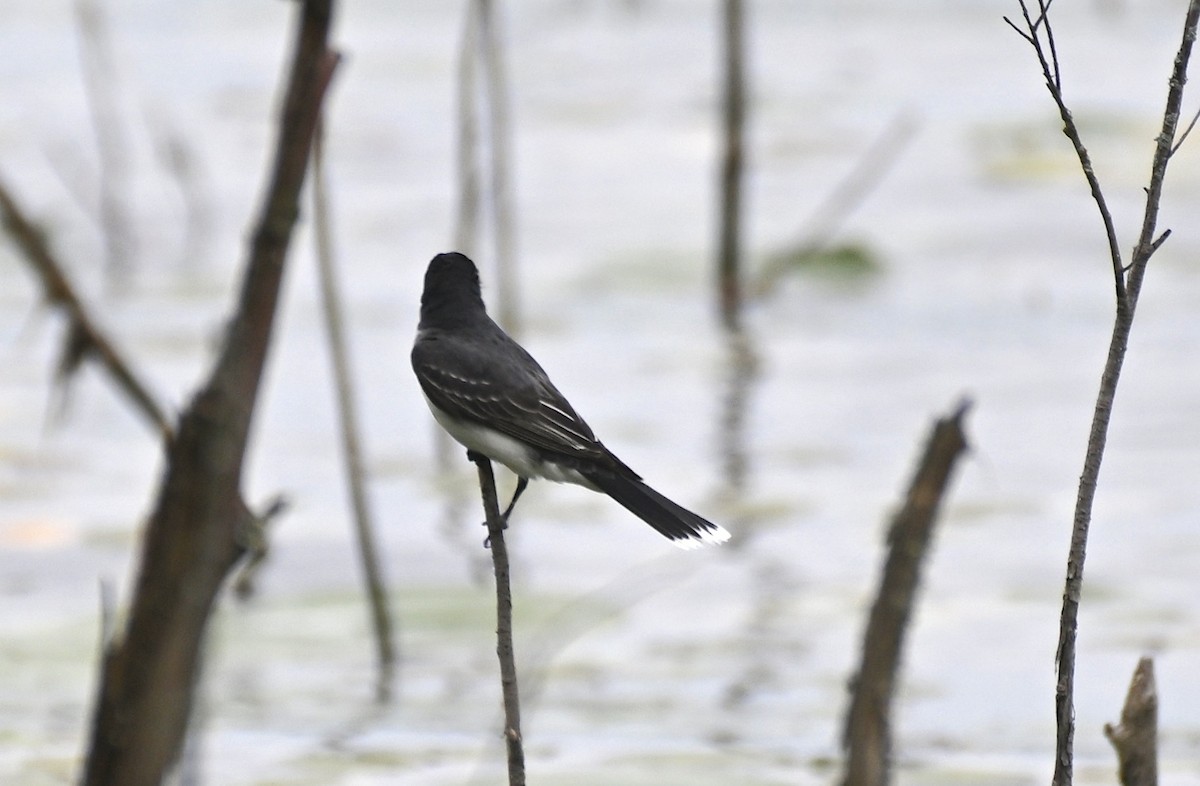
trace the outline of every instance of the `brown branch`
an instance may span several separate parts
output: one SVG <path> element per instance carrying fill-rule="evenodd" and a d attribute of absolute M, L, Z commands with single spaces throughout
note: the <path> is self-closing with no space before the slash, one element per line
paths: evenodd
<path fill-rule="evenodd" d="M 345 336 L 340 291 L 337 280 L 323 151 L 323 129 L 319 126 L 314 144 L 313 171 L 314 231 L 320 288 L 325 323 L 333 369 L 343 455 L 356 535 L 373 625 L 378 662 L 377 699 L 384 701 L 391 696 L 391 686 L 396 660 L 388 598 L 376 548 L 373 518 L 367 498 L 363 454 L 359 438 L 359 422 L 352 388 L 348 342 Z"/>
<path fill-rule="evenodd" d="M 506 744 L 509 786 L 524 786 L 526 781 L 524 759 L 523 739 L 521 732 L 519 694 L 513 643 L 512 616 L 512 604 L 509 561 L 504 536 L 506 522 L 500 515 L 494 476 L 490 460 L 480 454 L 469 452 L 469 458 L 477 464 L 488 533 L 488 542 L 492 555 L 497 590 L 497 652 L 500 668 L 503 705 L 505 717 L 504 739 Z"/>
<path fill-rule="evenodd" d="M 146 529 L 128 623 L 104 656 L 83 783 L 87 786 L 158 786 L 179 756 L 187 725 L 206 624 L 222 585 L 254 536 L 254 517 L 241 498 L 241 473 L 290 240 L 322 100 L 338 59 L 327 47 L 333 0 L 307 0 L 300 7 L 291 68 L 270 181 L 246 266 L 240 299 L 214 370 L 180 418 L 178 435 L 167 451 L 166 470 Z"/>
<path fill-rule="evenodd" d="M 968 446 L 962 423 L 970 404 L 964 401 L 953 413 L 935 423 L 902 507 L 892 520 L 888 533 L 888 554 L 878 592 L 871 610 L 863 641 L 861 665 L 852 684 L 852 694 L 846 716 L 842 741 L 846 754 L 842 784 L 846 786 L 882 786 L 889 781 L 891 737 L 890 711 L 905 633 L 914 608 L 922 564 L 931 542 L 937 514 L 958 458 Z"/>
<path fill-rule="evenodd" d="M 118 388 L 128 396 L 137 410 L 156 430 L 165 441 L 171 441 L 173 429 L 167 414 L 150 392 L 148 387 L 98 326 L 72 285 L 41 231 L 24 213 L 8 189 L 0 182 L 0 217 L 6 232 L 38 276 L 45 296 L 52 306 L 59 308 L 67 315 L 70 325 L 59 373 L 60 378 L 74 370 L 80 360 L 91 357 L 98 361 Z"/>
<path fill-rule="evenodd" d="M 1057 786 L 1069 786 L 1073 780 L 1074 678 L 1078 616 L 1088 533 L 1115 395 L 1132 327 L 1132 323 L 1147 263 L 1166 237 L 1157 233 L 1157 219 L 1167 165 L 1171 157 L 1179 119 L 1186 73 L 1200 18 L 1200 0 L 1191 0 L 1187 11 L 1182 38 L 1170 80 L 1162 128 L 1156 144 L 1141 233 L 1128 270 L 1122 265 L 1113 224 L 1088 156 L 1071 115 L 1064 102 L 1057 77 L 1057 62 L 1053 78 L 1038 34 L 1039 27 L 1050 37 L 1050 22 L 1045 13 L 1049 5 L 1041 1 L 1042 14 L 1037 25 L 1031 23 L 1025 0 L 1019 0 L 1029 35 L 1023 35 L 1035 51 L 1049 90 L 1063 118 L 1066 134 L 1074 146 L 1083 171 L 1103 219 L 1113 264 L 1117 296 L 1115 320 L 1095 407 L 1077 493 L 1068 558 L 1056 658 L 1058 672 L 1055 691 L 1056 749 L 1053 783 Z"/>
<path fill-rule="evenodd" d="M 1157 724 L 1158 700 L 1152 659 L 1144 656 L 1139 662 L 1133 675 L 1122 711 L 1119 725 L 1106 724 L 1103 731 L 1118 754 L 1120 781 L 1123 786 L 1156 786 L 1158 781 L 1157 774 Z"/>

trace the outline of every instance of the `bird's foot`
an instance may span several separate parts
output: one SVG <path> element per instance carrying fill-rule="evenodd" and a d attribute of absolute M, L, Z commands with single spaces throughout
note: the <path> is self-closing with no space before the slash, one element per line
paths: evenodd
<path fill-rule="evenodd" d="M 485 548 L 491 548 L 491 538 L 490 529 L 487 521 L 483 521 L 481 525 L 486 528 L 489 528 L 489 535 L 484 539 L 483 544 Z M 508 529 L 508 516 L 504 514 L 501 518 L 501 524 L 500 528 L 502 531 Z"/>

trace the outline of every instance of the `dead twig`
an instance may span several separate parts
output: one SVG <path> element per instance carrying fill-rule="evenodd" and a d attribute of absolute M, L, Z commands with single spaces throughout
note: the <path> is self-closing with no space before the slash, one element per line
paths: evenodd
<path fill-rule="evenodd" d="M 846 753 L 842 783 L 846 786 L 883 786 L 889 782 L 891 738 L 890 711 L 904 638 L 915 604 L 921 568 L 931 542 L 937 514 L 959 456 L 968 447 L 962 421 L 971 405 L 963 401 L 952 414 L 936 421 L 902 507 L 894 517 L 888 531 L 888 554 L 879 588 L 871 610 L 863 641 L 861 665 L 852 684 L 852 694 L 845 721 L 842 743 Z"/>
<path fill-rule="evenodd" d="M 1157 774 L 1157 725 L 1158 701 L 1152 658 L 1142 657 L 1134 672 L 1122 711 L 1119 725 L 1106 724 L 1103 731 L 1118 754 L 1120 781 L 1123 786 L 1156 786 L 1158 781 Z"/>
<path fill-rule="evenodd" d="M 1175 148 L 1186 75 L 1200 17 L 1200 0 L 1190 0 L 1185 19 L 1182 39 L 1172 71 L 1160 134 L 1156 142 L 1141 231 L 1128 267 L 1124 266 L 1113 222 L 1089 156 L 1062 93 L 1061 79 L 1046 0 L 1039 0 L 1037 20 L 1033 18 L 1025 0 L 1019 0 L 1024 27 L 1004 18 L 1033 48 L 1048 89 L 1064 123 L 1064 131 L 1075 150 L 1093 198 L 1101 214 L 1110 252 L 1116 298 L 1116 315 L 1095 408 L 1077 494 L 1067 566 L 1056 658 L 1058 672 L 1055 695 L 1056 727 L 1055 786 L 1069 786 L 1073 779 L 1074 675 L 1079 606 L 1088 533 L 1112 409 L 1144 275 L 1150 258 L 1166 238 L 1166 233 L 1158 234 L 1157 221 L 1166 169 Z"/>
<path fill-rule="evenodd" d="M 157 401 L 139 375 L 95 322 L 67 276 L 64 268 L 53 254 L 43 233 L 24 213 L 9 190 L 0 182 L 0 217 L 6 232 L 40 279 L 44 295 L 51 305 L 62 310 L 70 321 L 58 372 L 59 381 L 64 384 L 84 359 L 91 358 L 97 360 L 120 390 L 128 396 L 137 410 L 156 430 L 165 442 L 169 442 L 173 434 L 173 427 L 165 410 Z"/>

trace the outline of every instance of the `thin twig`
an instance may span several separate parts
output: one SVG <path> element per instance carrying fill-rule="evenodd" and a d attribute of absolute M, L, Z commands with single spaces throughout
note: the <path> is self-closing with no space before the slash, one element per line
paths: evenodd
<path fill-rule="evenodd" d="M 381 702 L 389 698 L 396 659 L 387 594 L 375 542 L 373 518 L 367 497 L 364 476 L 364 464 L 359 437 L 359 424 L 352 384 L 349 351 L 345 335 L 340 292 L 336 274 L 328 191 L 325 177 L 323 127 L 318 125 L 313 144 L 313 165 L 314 235 L 324 318 L 333 367 L 343 454 L 361 563 L 371 611 L 379 669 L 377 684 L 377 697 Z"/>
<path fill-rule="evenodd" d="M 25 214 L 7 188 L 0 182 L 0 219 L 8 235 L 40 278 L 44 295 L 51 304 L 66 313 L 70 326 L 59 374 L 72 372 L 79 361 L 90 356 L 98 361 L 118 388 L 128 396 L 137 410 L 156 430 L 165 441 L 169 442 L 173 434 L 173 427 L 167 414 L 138 374 L 98 326 L 72 285 L 63 266 L 54 255 L 42 232 Z"/>
<path fill-rule="evenodd" d="M 1058 109 L 1064 124 L 1063 131 L 1072 144 L 1104 225 L 1114 277 L 1115 293 L 1119 309 L 1126 307 L 1126 281 L 1120 246 L 1117 238 L 1114 221 L 1094 170 L 1090 155 L 1084 145 L 1077 126 L 1063 96 L 1061 88 L 1061 78 L 1056 59 L 1053 65 L 1048 61 L 1040 38 L 1039 29 L 1046 31 L 1047 37 L 1052 39 L 1052 30 L 1048 16 L 1040 16 L 1038 24 L 1032 21 L 1025 0 L 1019 0 L 1028 34 L 1024 36 L 1034 49 L 1048 90 Z M 1048 9 L 1047 5 L 1042 4 L 1043 13 Z"/>
<path fill-rule="evenodd" d="M 1182 108 L 1184 88 L 1187 78 L 1188 67 L 1200 20 L 1200 0 L 1191 0 L 1185 19 L 1181 44 L 1176 56 L 1170 80 L 1161 130 L 1157 138 L 1147 193 L 1146 206 L 1141 231 L 1131 259 L 1131 269 L 1129 274 L 1130 312 L 1135 309 L 1146 266 L 1156 247 L 1154 243 L 1160 201 L 1167 167 L 1172 155 Z"/>
<path fill-rule="evenodd" d="M 477 465 L 496 582 L 497 602 L 497 651 L 500 667 L 502 694 L 505 718 L 504 736 L 507 754 L 509 786 L 525 786 L 525 775 L 523 741 L 521 733 L 519 694 L 513 644 L 512 607 L 509 561 L 504 536 L 506 522 L 501 518 L 493 471 L 490 460 L 472 451 L 469 456 Z"/>
<path fill-rule="evenodd" d="M 963 420 L 971 405 L 963 401 L 951 415 L 938 419 L 935 423 L 901 509 L 894 517 L 888 531 L 888 553 L 878 591 L 870 613 L 861 650 L 862 662 L 852 685 L 852 696 L 847 710 L 842 743 L 846 753 L 842 783 L 846 786 L 883 786 L 889 782 L 891 738 L 890 725 L 891 703 L 905 635 L 915 604 L 921 569 L 932 538 L 938 511 L 959 457 L 968 445 L 963 429 Z"/>
<path fill-rule="evenodd" d="M 1185 129 L 1180 135 L 1175 143 L 1172 147 L 1170 153 L 1173 156 L 1183 144 L 1200 119 L 1200 110 L 1199 108 L 1190 121 Z"/>

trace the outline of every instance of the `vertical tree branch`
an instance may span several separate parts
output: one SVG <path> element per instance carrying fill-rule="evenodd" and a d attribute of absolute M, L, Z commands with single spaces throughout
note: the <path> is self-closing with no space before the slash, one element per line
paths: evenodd
<path fill-rule="evenodd" d="M 720 315 L 725 329 L 734 330 L 740 326 L 742 301 L 741 262 L 741 216 L 744 155 L 745 95 L 743 10 L 743 0 L 723 0 L 722 13 L 723 76 L 721 102 L 723 142 L 720 169 L 720 198 L 717 261 L 717 280 Z"/>
<path fill-rule="evenodd" d="M 506 743 L 509 786 L 525 786 L 524 754 L 520 723 L 519 694 L 512 634 L 512 604 L 509 563 L 504 536 L 506 523 L 500 514 L 494 476 L 490 460 L 472 451 L 469 456 L 477 465 L 495 575 L 497 596 L 497 653 L 500 665 L 502 694 L 505 719 L 504 738 Z"/>
<path fill-rule="evenodd" d="M 1166 168 L 1174 148 L 1187 70 L 1200 16 L 1200 0 L 1190 0 L 1182 37 L 1171 76 L 1161 131 L 1156 144 L 1142 227 L 1128 272 L 1122 264 L 1113 222 L 1077 127 L 1063 97 L 1046 0 L 1039 0 L 1040 15 L 1034 22 L 1024 0 L 1019 0 L 1025 25 L 1024 30 L 1006 18 L 1007 22 L 1033 47 L 1048 88 L 1064 122 L 1064 132 L 1073 145 L 1093 197 L 1101 213 L 1109 246 L 1116 291 L 1116 312 L 1109 348 L 1093 415 L 1083 469 L 1078 488 L 1068 558 L 1056 658 L 1058 672 L 1055 697 L 1056 727 L 1055 786 L 1069 786 L 1073 781 L 1074 674 L 1078 620 L 1087 538 L 1112 409 L 1147 263 L 1166 237 L 1157 234 L 1157 218 Z M 1042 41 L 1044 35 L 1052 50 L 1048 61 Z"/>
<path fill-rule="evenodd" d="M 862 662 L 852 685 L 852 694 L 846 716 L 842 742 L 846 752 L 842 784 L 846 786 L 883 786 L 889 782 L 891 738 L 890 711 L 905 633 L 914 608 L 922 564 L 931 542 L 937 514 L 959 456 L 968 446 L 962 424 L 970 405 L 964 401 L 951 416 L 939 419 L 935 424 L 901 509 L 892 520 L 888 533 L 888 554 L 877 595 L 871 610 L 862 645 Z"/>
<path fill-rule="evenodd" d="M 1119 725 L 1106 724 L 1103 731 L 1118 754 L 1121 786 L 1157 786 L 1157 726 L 1158 700 L 1152 659 L 1144 656 L 1139 662 L 1133 675 L 1122 711 Z"/>
<path fill-rule="evenodd" d="M 300 7 L 288 85 L 269 185 L 251 247 L 238 305 L 213 372 L 181 416 L 177 437 L 167 448 L 166 467 L 152 515 L 146 527 L 128 622 L 104 656 L 83 783 L 87 786 L 158 786 L 179 757 L 187 725 L 207 621 L 222 585 L 254 536 L 254 517 L 241 498 L 241 473 L 291 236 L 320 107 L 338 58 L 327 47 L 333 0 L 307 0 Z"/>
<path fill-rule="evenodd" d="M 374 630 L 378 664 L 377 697 L 381 702 L 389 698 L 396 658 L 386 589 L 377 554 L 373 518 L 366 494 L 362 450 L 359 439 L 359 421 L 352 387 L 348 344 L 344 333 L 340 291 L 337 281 L 323 152 L 323 127 L 318 125 L 313 146 L 313 176 L 314 228 L 319 279 L 324 318 L 333 368 L 342 448 L 357 540 Z"/>

